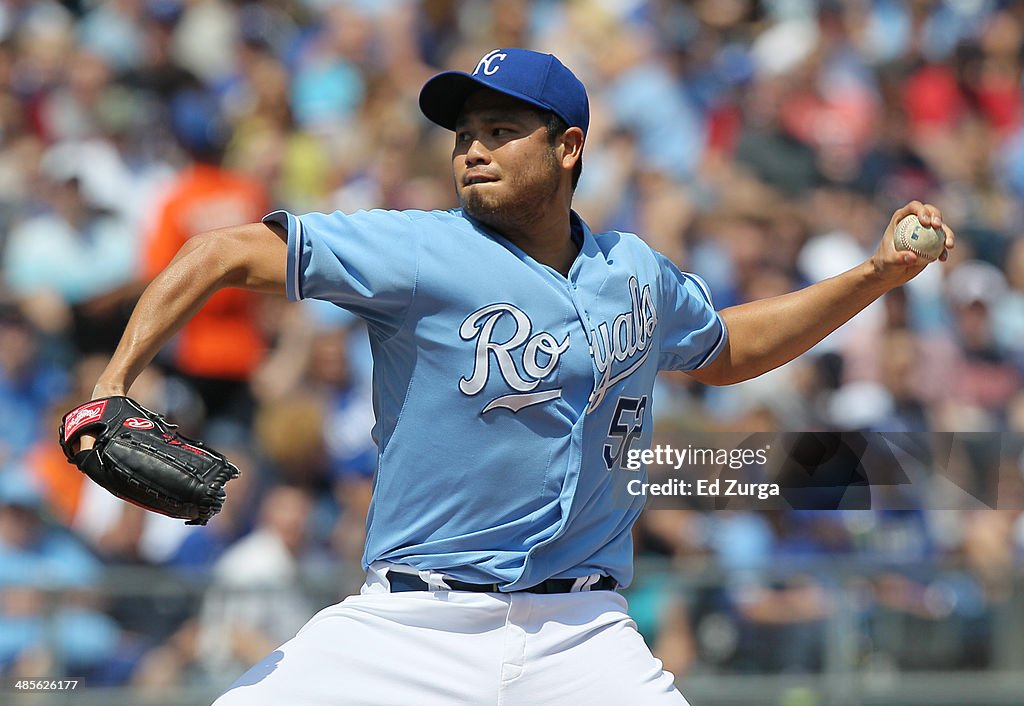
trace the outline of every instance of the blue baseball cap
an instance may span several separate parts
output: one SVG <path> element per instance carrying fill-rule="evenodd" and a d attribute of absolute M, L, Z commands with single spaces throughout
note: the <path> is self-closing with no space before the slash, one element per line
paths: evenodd
<path fill-rule="evenodd" d="M 585 88 L 578 78 L 553 55 L 517 48 L 505 48 L 492 50 L 482 57 L 472 73 L 456 71 L 443 72 L 433 77 L 424 85 L 419 97 L 420 108 L 426 117 L 441 126 L 453 131 L 466 99 L 479 88 L 487 88 L 523 101 L 544 110 L 552 111 L 571 127 L 580 127 L 586 135 L 589 123 L 589 102 Z"/>

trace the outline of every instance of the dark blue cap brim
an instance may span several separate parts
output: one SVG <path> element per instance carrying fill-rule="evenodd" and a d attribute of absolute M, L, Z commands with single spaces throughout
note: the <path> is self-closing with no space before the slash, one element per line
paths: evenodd
<path fill-rule="evenodd" d="M 503 89 L 477 79 L 467 73 L 456 71 L 450 71 L 433 76 L 423 87 L 419 96 L 419 104 L 422 112 L 429 120 L 449 130 L 454 130 L 456 123 L 466 101 L 472 93 L 482 88 L 491 90 L 518 99 L 542 110 L 554 112 L 568 123 L 569 119 L 553 108 L 519 92 Z"/>

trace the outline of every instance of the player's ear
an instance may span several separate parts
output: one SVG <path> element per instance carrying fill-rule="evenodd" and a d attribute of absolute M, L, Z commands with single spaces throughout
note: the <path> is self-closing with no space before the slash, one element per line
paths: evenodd
<path fill-rule="evenodd" d="M 568 170 L 572 170 L 581 158 L 584 141 L 584 134 L 581 128 L 577 127 L 569 127 L 562 135 L 560 142 L 561 150 L 560 159 L 562 166 Z"/>

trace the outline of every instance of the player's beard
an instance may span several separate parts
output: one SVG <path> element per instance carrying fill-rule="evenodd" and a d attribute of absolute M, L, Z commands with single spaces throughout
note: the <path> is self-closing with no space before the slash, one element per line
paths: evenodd
<path fill-rule="evenodd" d="M 464 188 L 458 190 L 460 205 L 465 213 L 490 228 L 513 240 L 519 232 L 528 231 L 532 224 L 544 218 L 550 208 L 556 207 L 559 190 L 559 183 L 562 176 L 553 147 L 544 152 L 544 158 L 535 167 L 512 174 L 503 173 L 498 189 L 486 188 Z"/>

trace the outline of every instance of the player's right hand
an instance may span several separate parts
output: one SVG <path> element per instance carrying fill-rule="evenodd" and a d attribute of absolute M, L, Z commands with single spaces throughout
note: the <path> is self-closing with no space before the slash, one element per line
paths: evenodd
<path fill-rule="evenodd" d="M 917 216 L 923 226 L 942 229 L 946 236 L 946 250 L 938 260 L 945 261 L 949 251 L 955 246 L 955 235 L 951 228 L 943 221 L 941 212 L 936 206 L 915 200 L 895 211 L 886 229 L 879 247 L 870 260 L 876 274 L 890 289 L 906 283 L 920 273 L 929 264 L 928 260 L 909 251 L 897 251 L 893 244 L 893 231 L 897 223 L 910 213 Z"/>

